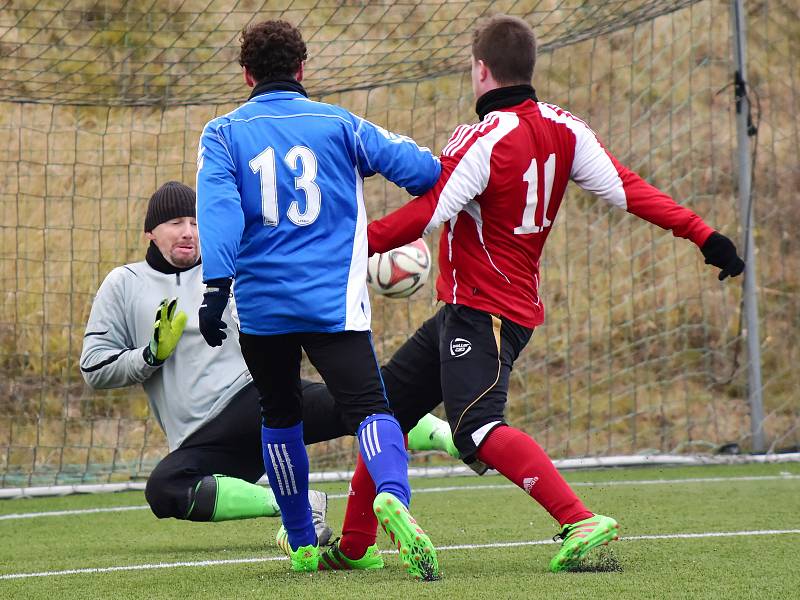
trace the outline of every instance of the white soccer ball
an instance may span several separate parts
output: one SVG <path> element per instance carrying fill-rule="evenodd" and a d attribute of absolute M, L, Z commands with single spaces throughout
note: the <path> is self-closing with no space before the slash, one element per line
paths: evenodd
<path fill-rule="evenodd" d="M 367 282 L 371 288 L 380 294 L 392 298 L 405 298 L 411 295 L 421 288 L 427 280 L 431 269 L 431 253 L 425 241 L 421 238 L 411 243 L 384 253 L 371 255 L 368 262 Z"/>

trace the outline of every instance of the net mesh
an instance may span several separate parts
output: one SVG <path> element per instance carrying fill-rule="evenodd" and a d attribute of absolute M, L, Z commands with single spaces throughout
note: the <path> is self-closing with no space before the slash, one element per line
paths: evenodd
<path fill-rule="evenodd" d="M 0 99 L 54 103 L 145 105 L 205 104 L 227 102 L 242 95 L 242 78 L 238 62 L 238 37 L 244 25 L 266 19 L 286 19 L 302 29 L 312 59 L 307 73 L 306 86 L 315 95 L 414 81 L 464 68 L 475 20 L 487 15 L 502 12 L 519 16 L 535 26 L 545 49 L 559 47 L 636 24 L 688 4 L 689 0 L 666 2 L 655 0 L 589 2 L 573 0 L 553 0 L 544 2 L 412 0 L 365 2 L 357 0 L 297 0 L 287 3 L 248 1 L 234 2 L 199 0 L 136 3 L 120 0 L 98 3 L 82 1 L 53 2 L 43 1 L 16 2 L 2 14 L 0 43 L 4 60 L 1 70 L 6 87 Z"/>
<path fill-rule="evenodd" d="M 438 151 L 459 123 L 475 121 L 468 62 L 471 31 L 480 18 L 500 11 L 521 16 L 534 26 L 541 45 L 534 81 L 540 99 L 558 104 L 588 121 L 614 155 L 741 244 L 736 188 L 736 136 L 729 6 L 720 1 L 378 2 L 293 1 L 286 9 L 269 2 L 15 2 L 0 13 L 0 255 L 0 486 L 108 481 L 145 477 L 167 448 L 138 387 L 97 393 L 84 386 L 77 364 L 93 292 L 112 267 L 142 259 L 147 244 L 140 231 L 148 197 L 162 183 L 173 178 L 193 185 L 198 134 L 209 119 L 233 109 L 245 94 L 237 59 L 239 30 L 254 19 L 283 18 L 299 25 L 310 45 L 306 85 L 313 98 L 337 104 Z M 532 434 L 555 457 L 708 450 L 731 441 L 748 448 L 750 433 L 740 278 L 720 285 L 694 246 L 570 187 L 543 256 L 541 290 L 549 314 L 514 367 L 508 410 L 509 421 Z M 797 347 L 790 341 L 798 330 L 798 255 L 794 236 L 800 216 L 791 194 L 798 189 L 800 10 L 794 3 L 768 0 L 748 8 L 748 74 L 757 123 L 754 213 L 767 441 L 773 450 L 799 445 Z M 407 301 L 373 298 L 373 324 L 379 358 L 385 360 L 436 309 L 430 284 Z M 406 202 L 407 196 L 376 176 L 364 185 L 369 215 L 376 217 Z M 312 469 L 343 468 L 352 464 L 353 440 L 344 439 L 312 447 Z"/>

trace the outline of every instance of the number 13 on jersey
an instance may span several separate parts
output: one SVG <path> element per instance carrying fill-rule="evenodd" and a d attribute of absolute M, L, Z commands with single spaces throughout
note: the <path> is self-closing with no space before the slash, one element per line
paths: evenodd
<path fill-rule="evenodd" d="M 312 224 L 319 216 L 321 205 L 321 191 L 315 181 L 317 174 L 317 159 L 312 150 L 304 146 L 293 146 L 285 156 L 284 161 L 293 172 L 301 168 L 301 175 L 294 178 L 295 190 L 303 190 L 305 197 L 305 210 L 301 211 L 299 203 L 296 199 L 292 201 L 287 212 L 288 219 L 297 226 L 306 226 Z M 276 227 L 279 222 L 278 194 L 276 176 L 275 149 L 268 147 L 249 161 L 250 170 L 260 178 L 260 189 L 263 224 L 267 226 Z"/>

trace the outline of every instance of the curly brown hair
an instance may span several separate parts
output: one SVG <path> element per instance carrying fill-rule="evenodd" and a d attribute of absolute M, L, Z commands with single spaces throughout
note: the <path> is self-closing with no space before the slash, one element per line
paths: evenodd
<path fill-rule="evenodd" d="M 302 63 L 307 57 L 307 49 L 299 30 L 288 22 L 279 20 L 272 20 L 250 25 L 244 28 L 240 37 L 241 45 L 239 64 L 245 67 L 257 82 L 273 79 L 285 79 L 294 78 Z"/>

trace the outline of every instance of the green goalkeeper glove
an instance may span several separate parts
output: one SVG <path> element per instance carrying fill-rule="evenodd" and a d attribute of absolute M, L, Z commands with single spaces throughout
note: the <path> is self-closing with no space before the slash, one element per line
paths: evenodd
<path fill-rule="evenodd" d="M 177 298 L 163 299 L 157 310 L 156 317 L 153 327 L 153 333 L 149 344 L 144 351 L 144 359 L 150 366 L 156 366 L 161 364 L 173 353 L 184 330 L 187 320 L 187 315 L 183 310 L 176 313 L 177 303 Z"/>

